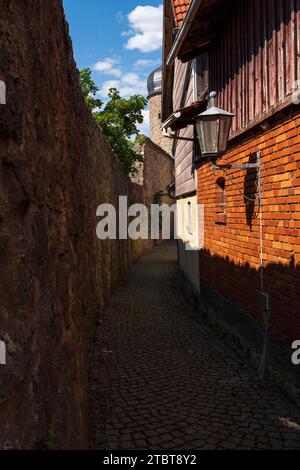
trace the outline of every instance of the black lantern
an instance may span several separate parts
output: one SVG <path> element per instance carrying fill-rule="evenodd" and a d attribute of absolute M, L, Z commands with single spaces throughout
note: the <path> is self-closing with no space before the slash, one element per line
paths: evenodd
<path fill-rule="evenodd" d="M 216 92 L 210 92 L 210 103 L 207 110 L 196 117 L 196 125 L 199 143 L 202 155 L 205 156 L 216 157 L 225 152 L 227 147 L 231 125 L 234 114 L 228 112 L 215 106 L 215 100 L 217 95 Z"/>

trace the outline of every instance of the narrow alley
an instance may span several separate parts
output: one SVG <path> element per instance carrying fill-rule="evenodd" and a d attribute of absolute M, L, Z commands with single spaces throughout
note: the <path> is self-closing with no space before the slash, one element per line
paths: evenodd
<path fill-rule="evenodd" d="M 114 294 L 102 320 L 99 324 L 91 367 L 90 386 L 91 420 L 91 447 L 100 449 L 300 449 L 300 410 L 274 387 L 259 380 L 255 371 L 233 352 L 199 316 L 185 300 L 179 284 L 175 244 L 169 243 L 147 252 L 132 268 L 129 274 Z"/>

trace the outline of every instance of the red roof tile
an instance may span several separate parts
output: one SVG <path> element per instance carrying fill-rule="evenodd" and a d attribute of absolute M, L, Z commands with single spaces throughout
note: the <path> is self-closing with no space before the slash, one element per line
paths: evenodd
<path fill-rule="evenodd" d="M 185 18 L 187 12 L 192 1 L 193 0 L 171 0 L 173 4 L 174 15 L 175 15 L 176 26 L 180 28 L 182 25 Z"/>

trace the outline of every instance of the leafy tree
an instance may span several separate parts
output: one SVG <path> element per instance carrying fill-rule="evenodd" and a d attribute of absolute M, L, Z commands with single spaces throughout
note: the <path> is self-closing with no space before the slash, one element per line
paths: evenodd
<path fill-rule="evenodd" d="M 98 109 L 99 109 L 103 106 L 103 102 L 100 100 L 95 98 L 96 95 L 98 91 L 97 87 L 93 81 L 91 75 L 92 71 L 88 68 L 84 68 L 80 73 L 80 80 L 83 93 L 85 99 L 92 112 L 93 112 Z"/>
<path fill-rule="evenodd" d="M 108 93 L 109 100 L 102 110 L 103 103 L 95 98 L 98 89 L 91 77 L 91 69 L 84 69 L 80 74 L 81 84 L 84 96 L 91 110 L 96 121 L 101 127 L 107 139 L 110 143 L 117 157 L 122 161 L 125 168 L 128 173 L 133 173 L 135 170 L 135 163 L 143 160 L 141 155 L 134 150 L 133 135 L 140 143 L 141 139 L 137 126 L 143 122 L 143 116 L 142 112 L 147 103 L 146 99 L 140 95 L 135 95 L 127 99 L 122 98 L 118 90 L 112 87 Z"/>

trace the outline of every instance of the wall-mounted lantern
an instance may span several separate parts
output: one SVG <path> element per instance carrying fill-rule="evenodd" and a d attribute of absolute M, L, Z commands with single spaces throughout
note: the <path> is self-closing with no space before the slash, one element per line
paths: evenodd
<path fill-rule="evenodd" d="M 200 147 L 202 156 L 216 157 L 225 152 L 227 147 L 231 125 L 234 114 L 228 112 L 217 107 L 215 102 L 217 94 L 216 92 L 210 92 L 210 99 L 208 109 L 204 112 L 198 115 L 195 120 Z"/>

